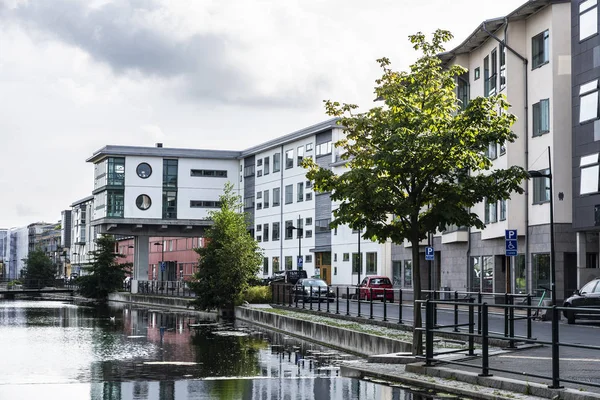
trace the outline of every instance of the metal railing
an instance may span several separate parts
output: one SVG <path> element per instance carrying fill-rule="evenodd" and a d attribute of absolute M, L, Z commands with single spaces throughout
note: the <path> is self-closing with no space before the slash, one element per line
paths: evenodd
<path fill-rule="evenodd" d="M 189 289 L 186 281 L 170 281 L 138 280 L 138 294 L 148 294 L 165 296 L 176 297 L 195 297 L 195 293 Z"/>
<path fill-rule="evenodd" d="M 527 371 L 519 372 L 519 375 L 551 381 L 549 388 L 561 388 L 562 382 L 595 387 L 600 387 L 600 383 L 584 380 L 568 379 L 560 376 L 560 348 L 573 348 L 599 351 L 600 346 L 580 344 L 560 341 L 560 314 L 566 312 L 575 312 L 600 317 L 600 309 L 550 306 L 531 306 L 529 297 L 528 305 L 512 304 L 493 305 L 502 308 L 509 315 L 515 315 L 515 310 L 523 310 L 527 316 L 529 323 L 532 318 L 532 311 L 540 309 L 551 315 L 551 337 L 549 341 L 531 337 L 529 326 L 527 337 L 515 335 L 514 330 L 514 318 L 508 322 L 513 324 L 508 333 L 502 334 L 491 331 L 489 327 L 490 307 L 487 303 L 461 302 L 460 305 L 468 308 L 469 318 L 469 323 L 465 324 L 438 325 L 435 321 L 436 305 L 446 304 L 446 301 L 432 300 L 418 300 L 425 305 L 425 328 L 417 328 L 425 333 L 425 357 L 426 365 L 430 366 L 437 362 L 466 366 L 472 368 L 477 366 L 471 363 L 456 360 L 442 359 L 439 356 L 460 352 L 466 352 L 469 357 L 479 357 L 481 361 L 481 371 L 480 376 L 490 376 L 492 371 L 515 374 L 515 370 L 509 370 L 490 366 L 489 340 L 497 339 L 509 341 L 511 348 L 517 340 L 527 344 L 537 344 L 551 346 L 551 362 L 550 367 L 546 369 L 549 374 L 544 374 Z M 435 352 L 434 339 L 435 334 L 446 337 L 454 335 L 461 338 L 468 337 L 468 347 L 450 351 L 444 350 L 438 353 Z M 476 310 L 481 308 L 481 329 L 476 333 L 474 328 Z M 481 350 L 478 355 L 474 352 L 474 338 L 479 338 L 481 345 Z M 547 364 L 538 363 L 542 366 Z"/>

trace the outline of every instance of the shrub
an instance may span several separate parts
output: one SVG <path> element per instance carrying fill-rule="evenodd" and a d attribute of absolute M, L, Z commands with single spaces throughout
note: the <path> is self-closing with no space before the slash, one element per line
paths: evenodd
<path fill-rule="evenodd" d="M 244 292 L 244 300 L 251 304 L 270 303 L 271 301 L 271 287 L 267 286 L 251 286 Z"/>

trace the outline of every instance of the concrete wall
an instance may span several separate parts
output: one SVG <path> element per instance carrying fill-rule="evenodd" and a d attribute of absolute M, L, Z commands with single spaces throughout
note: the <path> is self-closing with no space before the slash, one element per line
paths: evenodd
<path fill-rule="evenodd" d="M 250 322 L 271 329 L 275 329 L 293 335 L 358 354 L 365 355 L 387 354 L 401 352 L 411 352 L 412 345 L 406 342 L 367 334 L 307 321 L 254 309 L 242 307 L 236 307 L 235 312 L 236 319 Z"/>

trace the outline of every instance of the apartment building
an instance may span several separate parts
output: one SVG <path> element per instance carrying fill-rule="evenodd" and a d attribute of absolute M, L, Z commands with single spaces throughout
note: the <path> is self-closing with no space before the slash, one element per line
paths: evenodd
<path fill-rule="evenodd" d="M 92 260 L 90 253 L 95 250 L 95 237 L 94 230 L 88 220 L 92 214 L 93 204 L 93 196 L 88 196 L 71 204 L 71 230 L 70 237 L 71 241 L 70 246 L 71 273 L 68 275 L 75 274 L 78 276 L 85 274 L 85 268 L 89 266 Z"/>
<path fill-rule="evenodd" d="M 600 213 L 600 113 L 599 108 L 600 56 L 600 43 L 597 0 L 572 0 L 571 5 L 572 86 L 572 158 L 573 228 L 576 232 L 577 256 L 575 267 L 570 273 L 570 280 L 576 280 L 578 288 L 592 279 L 600 276 L 598 256 L 599 251 Z"/>
<path fill-rule="evenodd" d="M 491 142 L 487 154 L 497 169 L 514 165 L 548 174 L 551 160 L 554 201 L 555 254 L 557 298 L 561 299 L 577 287 L 576 281 L 570 280 L 575 266 L 575 236 L 572 227 L 571 148 L 570 132 L 571 110 L 571 72 L 570 5 L 568 1 L 539 0 L 527 2 L 506 16 L 482 22 L 459 46 L 441 55 L 444 65 L 459 64 L 469 70 L 457 80 L 457 94 L 466 107 L 470 98 L 500 93 L 506 96 L 517 119 L 513 129 L 519 137 L 515 142 L 501 145 Z M 435 258 L 430 267 L 422 256 L 424 286 L 436 289 L 464 290 L 490 292 L 521 292 L 536 291 L 542 286 L 550 287 L 550 179 L 534 178 L 524 183 L 526 191 L 524 195 L 513 195 L 509 200 L 496 203 L 481 202 L 474 210 L 487 225 L 483 230 L 452 227 L 443 232 L 436 232 L 431 242 L 435 250 Z M 392 253 L 394 280 L 408 288 L 412 285 L 411 250 L 406 246 L 393 246 Z M 505 233 L 506 229 L 516 229 L 518 234 L 518 256 L 505 257 Z"/>

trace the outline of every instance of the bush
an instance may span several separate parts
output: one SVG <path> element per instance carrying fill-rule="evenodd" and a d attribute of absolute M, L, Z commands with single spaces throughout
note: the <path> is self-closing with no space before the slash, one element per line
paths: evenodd
<path fill-rule="evenodd" d="M 252 304 L 263 304 L 271 302 L 271 287 L 267 286 L 251 286 L 244 292 L 244 300 Z"/>

